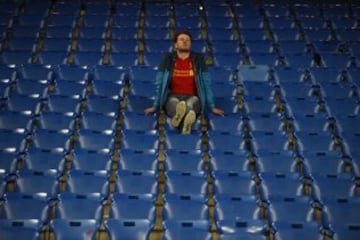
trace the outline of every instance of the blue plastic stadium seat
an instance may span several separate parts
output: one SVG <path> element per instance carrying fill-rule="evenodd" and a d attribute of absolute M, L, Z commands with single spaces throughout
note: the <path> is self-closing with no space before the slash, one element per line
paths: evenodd
<path fill-rule="evenodd" d="M 210 152 L 210 165 L 213 170 L 226 171 L 234 171 L 236 172 L 241 171 L 245 171 L 249 170 L 248 167 L 249 169 L 247 158 L 248 152 L 244 150 L 240 151 L 232 152 L 223 151 L 219 150 L 213 150 L 211 151 Z"/>
<path fill-rule="evenodd" d="M 23 51 L 32 52 L 36 43 L 36 38 L 34 37 L 24 37 L 20 38 L 16 37 L 12 37 L 8 42 L 8 47 L 7 49 L 11 51 Z"/>
<path fill-rule="evenodd" d="M 358 124 L 355 124 L 359 121 L 359 117 L 358 116 L 354 116 L 350 117 L 343 116 L 336 119 L 337 127 L 337 128 L 340 132 L 349 133 L 358 133 L 360 132 L 360 128 Z"/>
<path fill-rule="evenodd" d="M 51 91 L 49 87 L 50 93 L 51 95 L 55 95 L 66 96 L 70 98 L 84 98 L 86 94 L 86 86 L 83 82 L 73 81 L 68 81 L 58 80 L 60 81 L 56 81 L 56 84 Z"/>
<path fill-rule="evenodd" d="M 293 115 L 303 114 L 310 115 L 315 115 L 322 116 L 327 115 L 326 111 L 327 109 L 324 110 L 320 108 L 320 103 L 315 99 L 309 98 L 301 98 L 287 97 L 286 100 L 287 104 L 286 104 L 289 109 L 289 112 Z"/>
<path fill-rule="evenodd" d="M 3 51 L 1 55 L 1 63 L 9 65 L 20 65 L 25 63 L 29 63 L 32 55 L 31 51 Z"/>
<path fill-rule="evenodd" d="M 79 131 L 78 142 L 78 148 L 93 151 L 109 151 L 113 150 L 114 146 L 114 130 L 112 130 L 104 132 L 99 133 L 99 132 L 95 130 L 95 131 L 87 129 L 83 129 Z"/>
<path fill-rule="evenodd" d="M 325 117 L 313 115 L 302 115 L 298 114 L 294 116 L 294 121 L 293 119 L 292 123 L 296 131 L 311 132 L 326 132 L 330 130 L 330 126 L 329 120 Z"/>
<path fill-rule="evenodd" d="M 281 196 L 269 196 L 269 200 L 270 204 L 269 209 L 269 220 L 272 222 L 286 222 L 291 223 L 308 222 L 312 222 L 315 220 L 314 213 L 312 206 L 311 198 L 307 197 L 303 197 Z"/>
<path fill-rule="evenodd" d="M 340 174 L 333 174 L 313 173 L 314 183 L 314 188 L 316 196 L 321 199 L 334 198 L 332 199 L 341 198 L 346 198 L 351 196 L 354 185 L 355 186 L 351 176 L 345 174 L 338 173 Z"/>
<path fill-rule="evenodd" d="M 110 65 L 113 66 L 127 68 L 136 65 L 137 59 L 137 53 L 133 52 L 129 53 L 119 53 L 113 52 L 115 53 L 111 53 L 110 58 Z"/>
<path fill-rule="evenodd" d="M 291 67 L 296 68 L 304 69 L 309 68 L 312 66 L 313 59 L 311 55 L 305 54 L 285 54 L 285 56 L 284 56 Z"/>
<path fill-rule="evenodd" d="M 142 219 L 146 219 L 152 222 L 155 220 L 155 196 L 152 194 L 128 194 L 116 193 L 112 195 L 112 203 L 110 213 L 110 218 L 119 219 L 138 219 L 138 220 Z"/>
<path fill-rule="evenodd" d="M 130 79 L 131 83 L 138 82 L 142 83 L 155 84 L 155 78 L 157 73 L 157 69 L 152 67 L 144 66 L 133 66 L 130 70 Z"/>
<path fill-rule="evenodd" d="M 89 15 L 90 14 L 91 18 L 95 18 L 96 15 L 103 14 L 106 16 L 110 13 L 110 4 L 99 4 L 101 3 L 94 1 L 96 2 L 90 2 L 86 4 L 86 11 Z M 103 21 L 104 19 L 106 17 L 102 17 L 104 18 L 100 20 Z M 92 22 L 95 21 L 94 19 Z M 97 24 L 95 23 L 94 23 L 95 25 Z"/>
<path fill-rule="evenodd" d="M 343 224 L 339 223 L 341 224 L 335 224 L 337 225 L 332 224 L 332 229 L 334 232 L 334 238 L 337 239 L 341 240 L 350 239 L 356 239 L 359 235 L 360 234 L 359 225 L 357 224 Z"/>
<path fill-rule="evenodd" d="M 55 71 L 56 79 L 58 82 L 59 80 L 70 81 L 86 83 L 88 80 L 89 75 L 88 70 L 79 66 L 73 65 L 69 65 L 61 64 L 54 67 Z"/>
<path fill-rule="evenodd" d="M 44 193 L 48 194 L 49 197 L 54 196 L 57 192 L 59 171 L 53 169 L 49 169 L 44 171 L 30 170 L 23 170 L 19 171 L 15 183 L 15 191 L 25 194 L 29 194 Z"/>
<path fill-rule="evenodd" d="M 322 198 L 325 205 L 324 211 L 326 216 L 325 217 L 325 224 L 330 224 L 335 226 L 340 225 L 359 225 L 360 221 L 359 215 L 355 214 L 360 210 L 360 203 L 358 198 L 344 197 L 346 198 Z"/>
<path fill-rule="evenodd" d="M 251 55 L 250 53 L 251 64 L 254 65 L 265 65 L 271 67 L 278 65 L 277 61 L 278 59 L 278 57 L 273 53 L 252 53 Z"/>
<path fill-rule="evenodd" d="M 231 29 L 215 28 L 209 28 L 208 30 L 209 38 L 214 41 L 215 40 L 235 40 L 234 37 L 233 33 Z"/>
<path fill-rule="evenodd" d="M 155 86 L 154 82 L 145 82 L 138 81 L 135 79 L 131 84 L 131 94 L 133 95 L 147 97 L 153 97 L 156 91 L 156 84 Z"/>
<path fill-rule="evenodd" d="M 251 172 L 247 171 L 236 171 L 238 172 L 230 171 L 223 171 L 217 170 L 213 171 L 214 183 L 214 188 L 215 194 L 226 194 L 235 196 L 244 195 L 251 195 L 255 194 L 255 183 L 252 176 Z"/>
<path fill-rule="evenodd" d="M 146 20 L 145 24 L 147 28 L 151 27 L 152 28 L 156 28 L 160 27 L 163 28 L 168 27 L 169 23 L 169 16 L 164 15 L 160 15 L 150 14 L 146 16 Z M 148 11 L 151 6 L 152 6 L 151 4 L 146 7 L 148 7 L 147 9 Z M 154 11 L 152 8 L 150 11 Z M 160 5 L 157 7 L 161 7 L 162 6 Z M 162 7 L 165 7 L 164 4 Z M 163 12 L 161 11 L 157 10 L 160 12 Z"/>
<path fill-rule="evenodd" d="M 15 88 L 14 91 L 18 94 L 24 95 L 27 96 L 38 96 L 42 98 L 46 97 L 48 93 L 48 86 L 47 82 L 31 81 L 24 79 L 18 79 L 15 86 L 13 87 Z"/>
<path fill-rule="evenodd" d="M 124 84 L 125 79 L 126 81 L 127 74 L 126 70 L 116 67 L 105 65 L 98 65 L 94 67 L 93 78 L 93 83 L 95 83 L 98 81 L 107 81 L 120 84 Z"/>
<path fill-rule="evenodd" d="M 64 131 L 59 130 L 57 131 L 50 130 L 46 129 L 36 129 L 36 130 L 32 137 L 32 147 L 34 147 L 42 149 L 51 150 L 62 149 L 69 150 L 71 137 L 72 132 L 68 130 Z"/>
<path fill-rule="evenodd" d="M 24 194 L 16 192 L 8 192 L 5 196 L 3 211 L 1 218 L 4 219 L 14 220 L 21 219 L 36 219 L 42 221 L 47 221 L 49 216 L 48 215 L 48 195 L 44 193 Z"/>
<path fill-rule="evenodd" d="M 167 240 L 178 240 L 186 238 L 190 236 L 195 239 L 199 239 L 208 240 L 212 239 L 210 231 L 210 224 L 208 220 L 192 220 L 188 221 L 176 220 L 168 220 L 164 222 L 165 230 L 165 234 L 164 238 Z"/>
<path fill-rule="evenodd" d="M 33 14 L 23 13 L 20 17 L 19 15 L 18 23 L 19 25 L 23 26 L 27 26 L 40 27 L 44 20 L 44 15 L 40 14 Z"/>
<path fill-rule="evenodd" d="M 86 52 L 99 52 L 104 51 L 104 43 L 105 43 L 103 39 L 88 39 L 82 38 L 78 40 L 77 50 L 79 51 Z"/>
<path fill-rule="evenodd" d="M 149 37 L 145 41 L 147 51 L 151 53 L 166 53 L 170 51 L 171 50 L 171 46 L 169 44 L 169 40 L 165 37 L 167 33 L 163 33 L 164 37 L 162 37 L 162 38 L 158 35 L 162 33 L 159 33 L 154 30 L 152 34 L 146 33 L 145 34 Z M 154 38 L 157 36 L 159 38 Z M 151 36 L 154 35 L 154 37 Z"/>
<path fill-rule="evenodd" d="M 15 220 L 0 220 L 0 232 L 1 238 L 6 239 L 40 239 L 40 234 L 39 234 L 42 224 L 41 220 L 35 219 L 30 219 L 26 220 L 20 219 L 22 220 L 19 219 Z"/>
<path fill-rule="evenodd" d="M 105 221 L 105 226 L 108 231 L 110 235 L 111 239 L 133 239 L 144 240 L 148 239 L 150 232 L 153 228 L 153 224 L 150 220 L 146 219 L 109 219 Z"/>
<path fill-rule="evenodd" d="M 298 171 L 296 162 L 295 161 L 295 157 L 293 153 L 289 151 L 275 151 L 271 149 L 267 150 L 262 150 L 256 151 L 257 159 L 259 168 L 258 171 L 261 172 L 274 172 L 272 173 L 280 172 L 285 173 L 292 172 L 296 172 Z M 273 163 L 276 162 L 276 164 Z"/>
<path fill-rule="evenodd" d="M 228 219 L 216 221 L 220 231 L 219 240 L 234 240 L 238 239 L 259 240 L 263 240 L 267 239 L 265 235 L 265 226 L 263 220 L 243 219 Z"/>
<path fill-rule="evenodd" d="M 142 64 L 138 63 L 137 65 L 143 65 L 151 67 L 157 67 L 162 60 L 163 58 L 163 54 L 158 52 L 148 52 L 144 54 L 144 62 Z"/>
<path fill-rule="evenodd" d="M 251 133 L 253 146 L 255 150 L 263 149 L 267 150 L 278 151 L 288 150 L 289 148 L 289 143 L 285 134 L 279 131 L 273 131 L 275 132 L 269 131 L 252 131 Z"/>
<path fill-rule="evenodd" d="M 336 117 L 347 116 L 358 115 L 359 104 L 358 103 L 355 99 L 347 98 L 340 98 L 326 97 L 325 100 L 328 107 L 331 115 Z"/>
<path fill-rule="evenodd" d="M 155 149 L 143 150 L 123 149 L 122 148 L 120 152 L 119 167 L 121 169 L 135 171 L 147 171 L 151 170 L 153 171 L 157 170 L 157 158 L 156 151 Z"/>
<path fill-rule="evenodd" d="M 169 130 L 166 135 L 165 146 L 166 144 L 166 149 L 171 150 L 180 150 L 185 151 L 198 150 L 202 150 L 201 140 L 199 135 L 194 133 L 187 136 L 181 135 L 176 132 Z"/>
<path fill-rule="evenodd" d="M 158 139 L 158 135 L 156 130 L 143 131 L 131 130 L 124 130 L 123 133 L 121 142 L 122 148 L 127 149 L 143 150 L 146 149 L 157 149 L 159 143 Z"/>
<path fill-rule="evenodd" d="M 206 194 L 207 190 L 207 186 L 206 177 L 205 173 L 202 171 L 196 171 L 184 172 L 177 170 L 166 171 L 167 180 L 166 185 L 166 191 L 169 193 L 175 193 L 180 195 L 199 194 Z"/>
<path fill-rule="evenodd" d="M 243 120 L 239 114 L 225 114 L 225 117 L 221 117 L 215 116 L 210 115 L 208 118 L 208 127 L 213 131 L 221 132 L 226 133 L 240 133 L 244 125 L 244 121 Z"/>
<path fill-rule="evenodd" d="M 323 237 L 320 231 L 321 229 L 317 223 L 312 222 L 304 223 L 306 222 L 296 223 L 281 222 L 273 224 L 275 229 L 276 229 L 275 238 L 276 239 L 291 239 L 298 240 L 306 238 L 307 239 L 320 239 Z"/>
<path fill-rule="evenodd" d="M 116 187 L 118 192 L 120 193 L 133 194 L 149 194 L 149 193 L 153 194 L 157 193 L 157 181 L 155 173 L 155 171 L 140 171 L 122 170 L 118 170 L 117 173 Z"/>
<path fill-rule="evenodd" d="M 74 15 L 67 15 L 63 14 L 57 15 L 53 14 L 52 16 L 51 14 L 47 20 L 48 25 L 51 26 L 74 26 L 76 21 L 76 16 Z"/>
<path fill-rule="evenodd" d="M 97 220 L 93 219 L 53 219 L 50 223 L 51 230 L 53 231 L 57 240 L 71 240 L 80 239 L 84 238 L 91 239 L 94 237 L 99 226 L 99 222 Z"/>
<path fill-rule="evenodd" d="M 31 130 L 33 117 L 32 115 L 28 115 L 20 113 L 21 112 L 5 111 L 1 111 L 0 114 L 0 129 L 18 131 L 26 131 L 26 132 Z"/>
<path fill-rule="evenodd" d="M 198 220 L 206 220 L 208 217 L 208 208 L 206 204 L 206 198 L 204 195 L 200 194 L 183 195 L 179 194 L 165 194 L 164 198 L 165 202 L 164 207 L 164 217 L 167 221 L 168 219 L 175 220 L 187 221 Z"/>
<path fill-rule="evenodd" d="M 215 40 L 211 42 L 212 46 L 212 51 L 217 54 L 221 54 L 238 53 L 240 52 L 240 47 L 238 42 L 234 40 Z"/>
<path fill-rule="evenodd" d="M 11 94 L 6 101 L 5 109 L 12 111 L 21 112 L 27 114 L 35 114 L 39 112 L 41 104 L 41 96 L 37 95 L 28 95 L 30 96 L 17 94 Z"/>
<path fill-rule="evenodd" d="M 70 38 L 70 36 L 72 32 L 72 27 L 70 26 L 48 26 L 45 31 L 45 34 L 46 38 L 55 38 L 53 39 L 60 38 Z"/>
<path fill-rule="evenodd" d="M 252 131 L 266 131 L 278 133 L 284 130 L 284 127 L 281 119 L 277 114 L 273 113 L 250 113 L 249 116 L 249 120 L 248 124 L 249 126 Z"/>
<path fill-rule="evenodd" d="M 290 27 L 288 28 L 274 28 L 273 31 L 274 36 L 277 41 L 296 41 L 298 40 L 298 36 L 299 32 L 296 28 Z M 293 23 L 285 22 L 286 26 L 287 24 L 291 24 Z"/>
<path fill-rule="evenodd" d="M 290 197 L 297 196 L 301 196 L 303 193 L 303 188 L 300 174 L 287 172 L 287 173 L 267 172 L 259 173 L 262 180 L 262 194 L 265 196 L 276 195 L 285 197 L 290 196 Z"/>
<path fill-rule="evenodd" d="M 81 129 L 85 129 L 94 131 L 105 132 L 113 132 L 116 128 L 116 118 L 113 116 L 111 116 L 99 113 L 93 112 L 84 112 L 80 120 L 81 128 Z"/>
<path fill-rule="evenodd" d="M 215 197 L 216 204 L 215 209 L 216 219 L 219 221 L 226 220 L 230 220 L 235 221 L 239 219 L 243 220 L 252 219 L 261 219 L 259 206 L 258 205 L 256 196 L 242 195 L 238 195 L 216 194 Z"/>
<path fill-rule="evenodd" d="M 49 37 L 44 40 L 41 50 L 44 51 L 57 51 L 65 53 L 69 51 L 71 46 L 71 40 L 65 35 L 60 38 L 51 38 Z M 66 31 L 68 30 L 63 30 Z"/>
<path fill-rule="evenodd" d="M 137 14 L 131 15 L 133 16 L 127 15 L 122 15 L 118 14 L 120 15 L 116 15 L 113 21 L 113 26 L 118 27 L 136 27 L 138 24 L 138 18 Z"/>
<path fill-rule="evenodd" d="M 286 97 L 295 98 L 315 98 L 314 93 L 314 86 L 312 86 L 305 84 L 301 82 L 282 82 L 280 86 L 283 91 L 283 95 Z"/>
<path fill-rule="evenodd" d="M 130 39 L 113 39 L 111 43 L 111 52 L 119 54 L 120 53 L 125 54 L 129 53 L 130 54 L 136 54 L 139 49 L 139 45 L 138 40 L 134 38 L 135 39 L 128 38 Z"/>
<path fill-rule="evenodd" d="M 311 151 L 323 152 L 330 151 L 336 151 L 336 147 L 335 142 L 334 142 L 330 133 L 322 132 L 305 132 L 301 131 L 297 132 L 296 132 L 298 147 L 299 145 L 300 150 Z"/>
<path fill-rule="evenodd" d="M 85 111 L 94 112 L 96 113 L 109 114 L 116 116 L 117 116 L 118 113 L 120 108 L 120 101 L 119 97 L 111 97 L 111 98 L 104 96 L 90 95 L 87 99 L 86 103 L 86 107 Z"/>
<path fill-rule="evenodd" d="M 91 94 L 97 95 L 98 96 L 118 98 L 123 96 L 123 89 L 124 85 L 122 83 L 116 82 L 105 81 L 99 80 L 95 80 L 94 82 L 93 80 Z"/>
<path fill-rule="evenodd" d="M 144 113 L 144 106 L 152 106 L 153 102 L 153 97 L 148 97 L 132 95 L 129 95 L 127 98 L 126 111 L 140 113 Z"/>
<path fill-rule="evenodd" d="M 229 68 L 230 69 L 234 69 L 238 67 L 241 63 L 242 62 L 241 57 L 241 56 L 235 53 L 217 53 L 216 52 L 215 57 L 216 66 Z"/>
<path fill-rule="evenodd" d="M 353 85 L 344 84 L 333 82 L 329 83 L 325 82 L 321 82 L 320 84 L 323 91 L 322 92 L 323 96 L 325 96 L 331 98 L 352 98 L 356 93 L 356 91 Z"/>
<path fill-rule="evenodd" d="M 74 63 L 79 66 L 86 66 L 101 65 L 102 63 L 103 54 L 101 51 L 93 52 L 81 51 L 77 51 L 75 56 L 74 59 Z"/>
<path fill-rule="evenodd" d="M 102 219 L 102 204 L 104 197 L 99 193 L 92 193 L 77 195 L 79 194 L 68 193 L 67 192 L 59 194 L 58 199 L 59 202 L 56 206 L 56 218 L 67 219 L 98 219 L 98 220 Z"/>
<path fill-rule="evenodd" d="M 110 11 L 110 7 L 109 5 L 95 4 L 87 4 L 86 8 L 88 14 L 85 15 L 82 22 L 83 26 L 88 27 L 98 27 L 105 26 L 108 19 L 109 19 L 109 15 L 105 13 Z M 97 9 L 95 10 L 102 14 L 100 14 L 96 13 L 94 9 Z M 100 10 L 102 9 L 103 11 Z"/>
<path fill-rule="evenodd" d="M 164 21 L 156 26 L 154 24 L 146 27 L 144 30 L 144 34 L 143 36 L 146 42 L 144 43 L 148 43 L 148 41 L 152 42 L 156 41 L 160 41 L 160 43 L 164 43 L 163 49 L 167 49 L 166 53 L 167 52 L 168 52 L 171 47 L 172 47 L 170 43 L 171 43 L 170 36 L 168 29 L 169 28 L 165 26 L 168 25 L 169 16 L 165 16 L 165 21 Z M 193 40 L 194 40 L 198 39 L 195 35 Z M 158 44 L 155 45 L 159 46 Z"/>
<path fill-rule="evenodd" d="M 209 148 L 212 150 L 219 150 L 229 152 L 236 152 L 244 149 L 245 148 L 245 144 L 244 137 L 242 132 L 231 132 L 233 133 L 217 131 L 211 131 L 213 132 L 209 132 Z"/>
<path fill-rule="evenodd" d="M 302 153 L 304 157 L 304 162 L 306 165 L 309 171 L 316 174 L 322 174 L 335 175 L 344 171 L 344 165 L 339 154 L 339 153 L 328 151 L 318 152 L 306 151 Z"/>
<path fill-rule="evenodd" d="M 49 65 L 53 66 L 65 63 L 67 56 L 68 55 L 66 51 L 40 51 L 38 57 L 38 63 L 44 65 Z"/>
<path fill-rule="evenodd" d="M 106 170 L 110 170 L 111 160 L 111 156 L 112 152 L 104 151 L 95 151 L 83 149 L 76 148 L 73 153 L 73 158 L 72 160 L 73 168 L 79 170 L 91 172 L 95 171 Z"/>
<path fill-rule="evenodd" d="M 105 27 L 101 26 L 95 26 L 97 27 L 89 26 L 84 26 L 80 29 L 79 34 L 80 38 L 87 39 L 101 39 L 105 38 Z"/>
<path fill-rule="evenodd" d="M 50 112 L 41 112 L 39 116 L 36 120 L 38 125 L 37 126 L 38 128 L 57 131 L 67 130 L 69 131 L 73 129 L 74 125 L 73 125 L 75 120 L 74 116 L 70 116 L 63 113 L 56 112 L 52 112 L 48 111 Z"/>
<path fill-rule="evenodd" d="M 26 146 L 26 132 L 18 132 L 5 129 L 1 129 L 0 132 L 0 149 L 1 151 L 10 152 L 21 152 L 25 150 Z"/>
<path fill-rule="evenodd" d="M 132 130 L 144 131 L 155 130 L 157 126 L 157 121 L 156 117 L 147 116 L 143 113 L 131 112 L 125 112 L 124 115 L 123 129 Z"/>
<path fill-rule="evenodd" d="M 165 163 L 166 169 L 171 171 L 172 170 L 184 172 L 198 171 L 199 172 L 203 170 L 203 164 L 202 158 L 201 151 L 197 150 L 185 151 L 180 150 L 178 151 L 171 150 L 166 153 L 166 158 Z M 183 160 L 186 159 L 186 161 Z"/>
<path fill-rule="evenodd" d="M 246 47 L 246 50 L 251 54 L 249 55 L 263 53 L 261 54 L 269 53 L 273 52 L 273 48 L 274 48 L 273 44 L 269 41 L 263 40 L 259 41 L 248 41 L 244 43 L 243 47 Z"/>
<path fill-rule="evenodd" d="M 17 166 L 16 166 L 18 154 L 17 152 L 9 152 L 4 151 L 0 152 L 0 159 L 2 159 L 1 163 L 0 164 L 0 195 L 1 197 L 4 189 L 4 188 L 5 178 L 7 175 L 7 173 L 11 173 L 14 172 Z"/>
<path fill-rule="evenodd" d="M 65 158 L 65 150 L 61 149 L 46 150 L 32 147 L 26 153 L 26 155 L 24 159 L 23 158 L 24 169 L 29 169 L 35 171 L 46 171 L 51 169 L 60 170 L 62 169 L 64 164 Z"/>
<path fill-rule="evenodd" d="M 84 171 L 80 170 L 71 170 L 69 173 L 69 177 L 67 183 L 66 190 L 71 193 L 80 194 L 96 193 L 107 194 L 108 192 L 108 184 L 109 172 L 105 170 L 100 170 L 89 172 Z"/>
<path fill-rule="evenodd" d="M 136 37 L 137 32 L 137 28 L 132 26 L 128 27 L 124 26 L 126 27 L 113 27 L 111 31 L 111 35 L 112 39 L 135 39 Z"/>

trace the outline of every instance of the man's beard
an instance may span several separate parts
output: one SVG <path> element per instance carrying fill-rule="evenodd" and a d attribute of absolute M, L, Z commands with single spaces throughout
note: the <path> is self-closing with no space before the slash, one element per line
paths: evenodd
<path fill-rule="evenodd" d="M 186 53 L 190 52 L 190 49 L 186 48 L 187 49 L 183 48 L 181 48 L 179 49 L 178 47 L 177 51 L 181 53 Z"/>

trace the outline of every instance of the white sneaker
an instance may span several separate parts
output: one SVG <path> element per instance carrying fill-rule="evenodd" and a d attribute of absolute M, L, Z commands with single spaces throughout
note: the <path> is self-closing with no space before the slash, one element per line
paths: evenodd
<path fill-rule="evenodd" d="M 185 101 L 180 101 L 176 106 L 176 112 L 175 116 L 171 119 L 171 123 L 174 128 L 177 128 L 180 124 L 185 114 L 186 110 L 186 105 Z"/>
<path fill-rule="evenodd" d="M 194 111 L 192 110 L 190 110 L 186 115 L 184 121 L 182 132 L 182 134 L 190 134 L 192 129 L 192 126 L 196 119 L 196 115 Z"/>

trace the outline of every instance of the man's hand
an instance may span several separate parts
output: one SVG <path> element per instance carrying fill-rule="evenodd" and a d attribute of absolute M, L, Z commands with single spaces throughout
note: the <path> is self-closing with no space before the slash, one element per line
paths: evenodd
<path fill-rule="evenodd" d="M 150 115 L 156 112 L 156 109 L 153 107 L 149 107 L 151 108 L 146 108 L 144 111 L 144 112 L 146 115 Z"/>
<path fill-rule="evenodd" d="M 221 109 L 217 108 L 213 108 L 212 111 L 215 115 L 223 116 L 224 115 L 224 111 Z"/>

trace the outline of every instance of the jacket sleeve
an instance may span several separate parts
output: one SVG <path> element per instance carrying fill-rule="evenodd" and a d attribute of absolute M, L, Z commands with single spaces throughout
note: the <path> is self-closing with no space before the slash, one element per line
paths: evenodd
<path fill-rule="evenodd" d="M 215 106 L 212 88 L 211 85 L 211 76 L 209 72 L 203 56 L 202 55 L 200 60 L 201 68 L 201 72 L 203 81 L 204 91 L 205 91 L 206 105 L 207 111 L 211 111 Z"/>
<path fill-rule="evenodd" d="M 160 105 L 161 98 L 162 92 L 162 88 L 164 77 L 165 70 L 168 62 L 169 56 L 169 54 L 165 54 L 165 55 L 162 60 L 158 66 L 158 70 L 156 75 L 155 84 L 156 84 L 155 95 L 153 103 L 153 107 L 156 109 L 159 109 Z"/>

